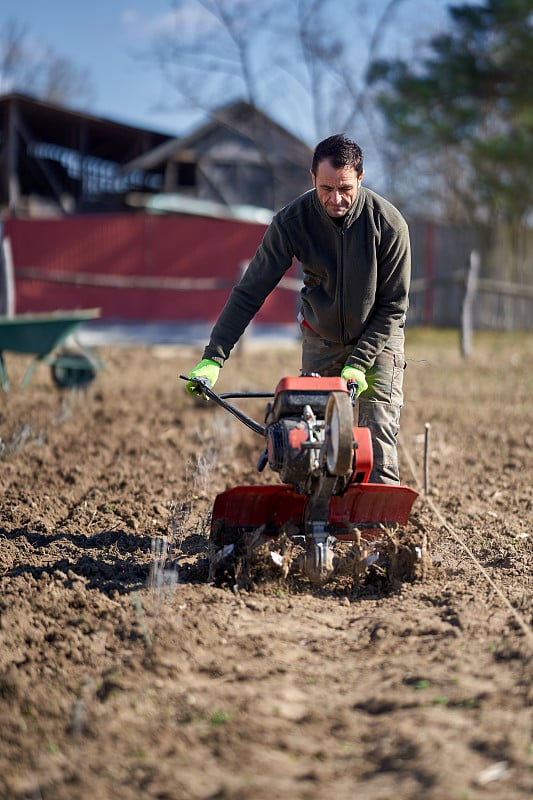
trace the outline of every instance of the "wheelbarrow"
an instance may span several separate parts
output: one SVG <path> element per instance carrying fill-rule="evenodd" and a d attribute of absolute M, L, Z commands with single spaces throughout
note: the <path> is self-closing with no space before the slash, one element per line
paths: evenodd
<path fill-rule="evenodd" d="M 3 353 L 7 351 L 34 355 L 20 383 L 20 389 L 24 389 L 29 382 L 37 365 L 42 362 L 50 366 L 52 379 L 55 385 L 60 389 L 85 388 L 95 379 L 97 371 L 104 366 L 88 348 L 81 345 L 77 339 L 73 337 L 77 349 L 62 347 L 66 341 L 81 324 L 100 316 L 100 309 L 86 309 L 73 311 L 61 311 L 46 313 L 23 314 L 10 317 L 0 315 L 0 380 L 4 391 L 8 391 L 10 387 Z"/>

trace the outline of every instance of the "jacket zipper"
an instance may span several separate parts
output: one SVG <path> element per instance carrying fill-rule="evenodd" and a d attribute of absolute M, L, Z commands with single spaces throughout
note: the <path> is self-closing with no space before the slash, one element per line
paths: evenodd
<path fill-rule="evenodd" d="M 344 230 L 342 227 L 339 231 L 339 239 L 338 266 L 338 275 L 339 307 L 338 316 L 339 320 L 340 340 L 345 345 L 345 310 L 344 305 L 345 301 L 344 282 Z"/>

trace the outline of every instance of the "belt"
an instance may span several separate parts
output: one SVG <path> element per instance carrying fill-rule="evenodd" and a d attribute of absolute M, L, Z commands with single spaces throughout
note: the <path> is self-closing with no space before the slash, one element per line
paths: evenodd
<path fill-rule="evenodd" d="M 300 312 L 299 311 L 297 318 L 298 322 L 304 327 L 308 329 L 314 333 L 316 333 L 314 330 L 304 318 L 302 313 Z"/>

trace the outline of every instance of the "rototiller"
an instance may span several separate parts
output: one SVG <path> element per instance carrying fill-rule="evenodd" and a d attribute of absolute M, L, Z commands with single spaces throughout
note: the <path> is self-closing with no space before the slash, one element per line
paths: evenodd
<path fill-rule="evenodd" d="M 265 446 L 257 465 L 259 473 L 267 466 L 279 475 L 284 485 L 260 485 L 238 486 L 223 492 L 216 497 L 213 508 L 210 535 L 210 571 L 212 577 L 248 551 L 251 545 L 268 547 L 274 563 L 281 567 L 288 561 L 275 545 L 281 540 L 299 547 L 298 567 L 315 584 L 322 585 L 337 574 L 368 565 L 379 558 L 379 540 L 386 530 L 407 524 L 417 492 L 405 486 L 368 483 L 373 463 L 371 436 L 368 428 L 354 427 L 354 394 L 342 378 L 313 376 L 282 377 L 273 393 L 230 393 L 217 395 L 205 379 L 196 379 L 203 395 L 224 408 L 265 439 Z M 263 426 L 226 401 L 232 398 L 269 398 Z M 352 542 L 358 554 L 337 555 L 335 545 L 340 542 Z"/>

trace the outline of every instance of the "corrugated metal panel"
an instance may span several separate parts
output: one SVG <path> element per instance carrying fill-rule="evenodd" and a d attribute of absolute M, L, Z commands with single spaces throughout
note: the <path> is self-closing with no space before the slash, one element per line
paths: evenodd
<path fill-rule="evenodd" d="M 238 276 L 241 265 L 252 257 L 264 234 L 265 225 L 189 216 L 104 215 L 74 217 L 57 220 L 6 220 L 5 233 L 11 240 L 15 269 L 17 313 L 100 307 L 103 319 L 154 321 L 210 321 L 216 318 Z M 294 292 L 277 288 L 267 300 L 257 317 L 257 321 L 270 324 L 291 323 L 295 320 L 296 297 Z M 193 280 L 193 289 L 178 288 L 180 278 Z M 130 277 L 132 285 L 126 288 L 124 278 Z M 194 288 L 194 281 L 203 280 L 199 288 Z M 294 277 L 294 266 L 289 273 Z"/>

